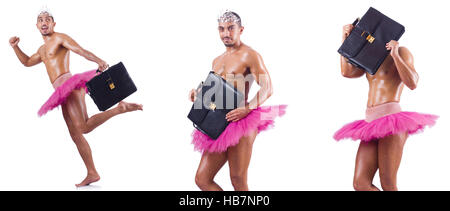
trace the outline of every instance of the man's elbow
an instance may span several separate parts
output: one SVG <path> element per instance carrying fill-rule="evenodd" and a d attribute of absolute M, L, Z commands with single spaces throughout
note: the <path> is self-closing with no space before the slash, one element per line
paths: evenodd
<path fill-rule="evenodd" d="M 407 87 L 411 90 L 415 90 L 417 87 L 417 85 L 416 84 L 412 84 Z"/>
<path fill-rule="evenodd" d="M 353 78 L 354 76 L 354 75 L 346 71 L 341 71 L 341 75 L 346 78 Z"/>
<path fill-rule="evenodd" d="M 411 90 L 415 90 L 417 87 L 418 83 L 418 79 L 416 80 L 412 83 L 408 85 L 408 88 Z"/>
<path fill-rule="evenodd" d="M 273 93 L 273 88 L 269 88 L 267 91 L 267 98 L 271 97 Z"/>
<path fill-rule="evenodd" d="M 31 67 L 32 65 L 31 64 L 27 62 L 23 62 L 22 64 L 26 67 Z"/>

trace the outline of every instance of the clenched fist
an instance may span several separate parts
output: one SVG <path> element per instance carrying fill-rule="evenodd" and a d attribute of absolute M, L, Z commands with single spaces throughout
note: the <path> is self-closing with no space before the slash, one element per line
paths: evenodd
<path fill-rule="evenodd" d="M 11 47 L 14 47 L 12 48 L 16 47 L 20 40 L 20 38 L 15 36 L 13 38 L 12 36 L 9 40 L 9 44 L 10 42 Z"/>

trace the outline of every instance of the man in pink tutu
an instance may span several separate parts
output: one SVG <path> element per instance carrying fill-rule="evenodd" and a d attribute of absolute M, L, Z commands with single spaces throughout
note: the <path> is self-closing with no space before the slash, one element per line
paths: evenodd
<path fill-rule="evenodd" d="M 35 54 L 30 57 L 25 54 L 18 46 L 20 39 L 17 37 L 12 37 L 9 42 L 21 63 L 27 67 L 33 66 L 42 62 L 45 64 L 49 78 L 55 90 L 53 94 L 41 108 L 38 113 L 40 117 L 48 111 L 60 105 L 62 108 L 62 113 L 72 139 L 76 145 L 81 156 L 87 168 L 87 177 L 80 183 L 76 185 L 78 187 L 88 185 L 99 180 L 100 176 L 97 172 L 94 164 L 90 147 L 83 135 L 90 132 L 103 123 L 112 117 L 122 113 L 139 110 L 142 110 L 142 105 L 132 103 L 120 102 L 118 106 L 107 111 L 89 117 L 87 113 L 85 101 L 85 83 L 96 75 L 96 70 L 94 70 L 83 73 L 72 75 L 69 70 L 69 52 L 72 51 L 82 56 L 88 60 L 98 64 L 98 68 L 101 72 L 108 67 L 107 63 L 88 51 L 79 46 L 72 38 L 65 34 L 54 32 L 55 23 L 52 14 L 45 8 L 38 14 L 36 26 L 42 35 L 44 43 Z"/>
<path fill-rule="evenodd" d="M 261 56 L 253 49 L 241 42 L 240 37 L 244 29 L 241 22 L 239 15 L 234 12 L 226 11 L 218 18 L 218 28 L 221 39 L 226 47 L 226 51 L 221 55 L 214 59 L 212 66 L 213 71 L 235 86 L 239 91 L 245 95 L 245 106 L 233 110 L 226 115 L 226 119 L 231 122 L 223 133 L 214 141 L 206 135 L 197 130 L 193 131 L 193 143 L 196 150 L 202 152 L 202 157 L 196 174 L 195 181 L 197 185 L 201 190 L 213 191 L 223 190 L 220 186 L 214 182 L 214 177 L 228 160 L 232 184 L 235 190 L 242 191 L 248 190 L 247 179 L 247 173 L 251 157 L 253 144 L 256 137 L 259 132 L 267 129 L 273 125 L 273 119 L 284 114 L 286 105 L 274 106 L 260 106 L 272 95 L 272 86 L 269 74 L 264 64 Z M 261 88 L 252 100 L 248 101 L 248 92 L 254 80 Z M 194 101 L 196 97 L 196 90 L 191 90 L 189 97 L 190 101 Z"/>
<path fill-rule="evenodd" d="M 354 177 L 354 189 L 360 191 L 375 191 L 380 190 L 373 183 L 373 179 L 378 169 L 381 182 L 381 186 L 383 190 L 393 191 L 397 190 L 397 175 L 403 151 L 404 145 L 409 135 L 421 131 L 424 127 L 434 125 L 435 121 L 438 117 L 434 115 L 411 112 L 403 112 L 400 107 L 399 103 L 401 94 L 405 84 L 409 89 L 414 90 L 417 86 L 419 77 L 413 65 L 413 56 L 406 47 L 400 47 L 397 41 L 392 40 L 386 44 L 386 49 L 390 50 L 390 54 L 380 67 L 375 75 L 371 75 L 356 67 L 347 62 L 346 58 L 341 56 L 340 60 L 341 64 L 341 72 L 344 77 L 351 78 L 357 78 L 365 75 L 369 83 L 369 93 L 365 120 L 359 120 L 348 124 L 335 133 L 334 138 L 337 140 L 348 138 L 361 141 L 357 154 Z M 354 27 L 350 24 L 343 27 L 343 40 L 345 40 Z"/>

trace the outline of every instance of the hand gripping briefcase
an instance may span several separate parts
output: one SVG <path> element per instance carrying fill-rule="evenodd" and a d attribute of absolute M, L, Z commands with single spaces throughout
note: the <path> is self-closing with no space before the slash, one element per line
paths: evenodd
<path fill-rule="evenodd" d="M 89 94 L 100 111 L 104 111 L 126 98 L 136 91 L 138 90 L 129 75 L 125 67 L 122 62 L 117 64 L 110 67 L 109 68 L 93 78 L 89 81 L 86 84 Z"/>
<path fill-rule="evenodd" d="M 197 88 L 197 97 L 187 117 L 193 122 L 194 127 L 214 140 L 216 140 L 229 124 L 225 117 L 228 112 L 243 105 L 244 99 L 244 95 L 240 92 L 232 85 L 225 80 L 219 75 L 211 71 L 205 81 Z"/>
<path fill-rule="evenodd" d="M 392 40 L 398 41 L 405 31 L 405 27 L 398 23 L 371 7 L 358 23 L 358 19 L 353 23 L 354 28 L 338 50 L 341 55 L 348 59 L 348 62 L 364 70 L 373 76 L 390 52 L 386 48 L 386 44 Z"/>

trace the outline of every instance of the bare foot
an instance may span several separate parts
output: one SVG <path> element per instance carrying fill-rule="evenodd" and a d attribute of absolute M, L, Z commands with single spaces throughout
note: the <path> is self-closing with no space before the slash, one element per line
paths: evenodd
<path fill-rule="evenodd" d="M 92 183 L 96 182 L 100 180 L 100 176 L 97 174 L 95 175 L 89 175 L 79 184 L 74 185 L 77 187 L 79 187 L 86 186 Z"/>
<path fill-rule="evenodd" d="M 120 101 L 117 107 L 121 113 L 124 113 L 139 110 L 143 110 L 143 105 L 134 103 L 129 103 L 122 101 Z"/>

